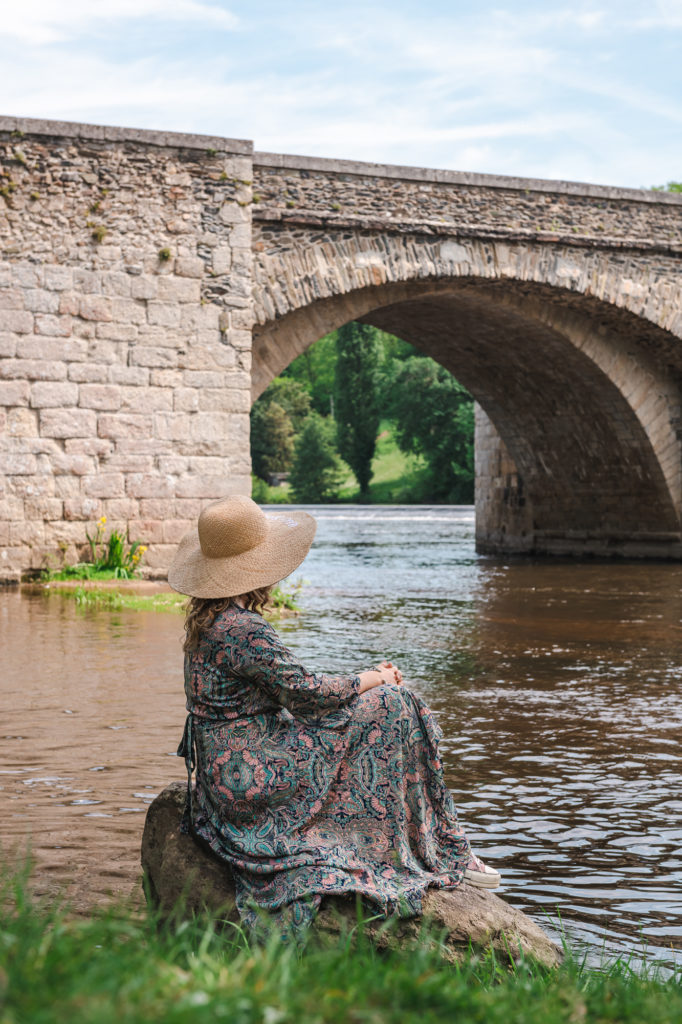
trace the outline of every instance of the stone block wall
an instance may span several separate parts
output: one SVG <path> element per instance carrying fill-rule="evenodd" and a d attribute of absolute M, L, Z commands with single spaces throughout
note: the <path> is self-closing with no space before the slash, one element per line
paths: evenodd
<path fill-rule="evenodd" d="M 207 501 L 231 492 L 250 492 L 248 438 L 251 356 L 251 144 L 234 140 L 3 118 L 0 123 L 0 579 L 9 580 L 63 557 L 74 561 L 83 551 L 85 532 L 100 517 L 150 546 L 145 560 L 152 569 L 165 568 L 173 548 Z"/>

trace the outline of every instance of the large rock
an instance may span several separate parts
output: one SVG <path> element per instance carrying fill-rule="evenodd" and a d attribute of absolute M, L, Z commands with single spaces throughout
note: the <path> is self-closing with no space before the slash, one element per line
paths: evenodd
<path fill-rule="evenodd" d="M 537 924 L 493 893 L 464 884 L 453 891 L 431 890 L 425 895 L 422 918 L 396 920 L 388 930 L 383 921 L 368 921 L 366 931 L 381 947 L 408 944 L 418 938 L 425 920 L 443 937 L 447 954 L 452 961 L 465 959 L 472 947 L 480 949 L 491 948 L 505 960 L 518 959 L 521 953 L 549 966 L 558 965 L 562 953 Z M 142 865 L 146 880 L 148 896 L 166 917 L 180 913 L 188 916 L 207 908 L 220 914 L 226 920 L 238 921 L 234 898 L 234 889 L 229 870 L 188 836 L 179 832 L 187 785 L 177 782 L 169 785 L 148 808 L 142 843 Z M 313 927 L 319 937 L 328 941 L 357 923 L 355 900 L 333 896 L 324 900 Z"/>

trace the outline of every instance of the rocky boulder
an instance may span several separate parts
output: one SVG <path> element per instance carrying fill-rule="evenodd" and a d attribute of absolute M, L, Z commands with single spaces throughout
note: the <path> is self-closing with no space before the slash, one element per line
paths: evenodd
<path fill-rule="evenodd" d="M 561 960 L 561 951 L 535 922 L 491 892 L 464 884 L 454 891 L 432 890 L 425 896 L 423 918 L 396 920 L 389 930 L 382 921 L 369 921 L 366 932 L 382 947 L 409 944 L 418 938 L 426 920 L 443 937 L 450 960 L 464 960 L 472 946 L 479 950 L 491 948 L 504 960 L 517 959 L 522 954 L 548 966 L 556 966 Z M 168 786 L 151 804 L 147 813 L 142 842 L 142 867 L 146 878 L 148 897 L 165 917 L 180 912 L 189 916 L 205 909 L 217 912 L 226 920 L 238 920 L 229 870 L 190 838 L 179 831 L 187 785 L 176 782 Z M 330 941 L 356 924 L 356 905 L 353 899 L 333 897 L 323 900 L 314 928 L 320 939 Z"/>

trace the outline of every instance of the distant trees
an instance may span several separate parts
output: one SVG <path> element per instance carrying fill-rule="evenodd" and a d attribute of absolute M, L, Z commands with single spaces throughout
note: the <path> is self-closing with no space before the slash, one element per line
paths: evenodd
<path fill-rule="evenodd" d="M 372 470 L 371 465 L 375 450 L 380 418 L 379 379 L 380 350 L 376 329 L 366 324 L 351 322 L 340 328 L 337 334 L 336 347 L 337 356 L 334 387 L 334 413 L 337 425 L 337 438 L 338 450 L 355 475 L 363 498 L 367 496 Z"/>
<path fill-rule="evenodd" d="M 352 323 L 322 339 L 297 358 L 254 404 L 251 415 L 252 462 L 255 475 L 254 492 L 262 500 L 293 500 L 310 503 L 334 500 L 343 486 L 346 497 L 350 489 L 349 473 L 339 454 L 356 477 L 362 500 L 368 500 L 377 436 L 381 436 L 382 472 L 390 465 L 405 466 L 402 477 L 381 477 L 374 492 L 403 501 L 436 501 L 462 503 L 473 502 L 473 399 L 444 367 L 417 352 L 410 344 L 366 324 Z M 270 489 L 262 482 L 277 473 L 289 473 L 289 491 Z M 399 450 L 417 457 L 411 463 L 399 455 Z"/>

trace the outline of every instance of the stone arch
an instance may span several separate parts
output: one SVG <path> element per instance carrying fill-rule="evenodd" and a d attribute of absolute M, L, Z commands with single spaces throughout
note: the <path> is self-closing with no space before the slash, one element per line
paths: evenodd
<path fill-rule="evenodd" d="M 255 274 L 257 327 L 254 332 L 254 396 L 297 355 L 319 337 L 350 319 L 363 319 L 410 341 L 459 376 L 492 420 L 520 473 L 525 491 L 524 532 L 532 539 L 520 545 L 532 550 L 566 550 L 567 523 L 575 538 L 598 537 L 621 550 L 626 539 L 662 553 L 678 546 L 682 500 L 682 468 L 679 433 L 682 368 L 682 318 L 674 262 L 660 257 L 649 272 L 633 254 L 588 250 L 549 244 L 516 244 L 363 234 L 319 242 L 287 232 L 286 246 L 274 241 L 256 257 Z"/>

